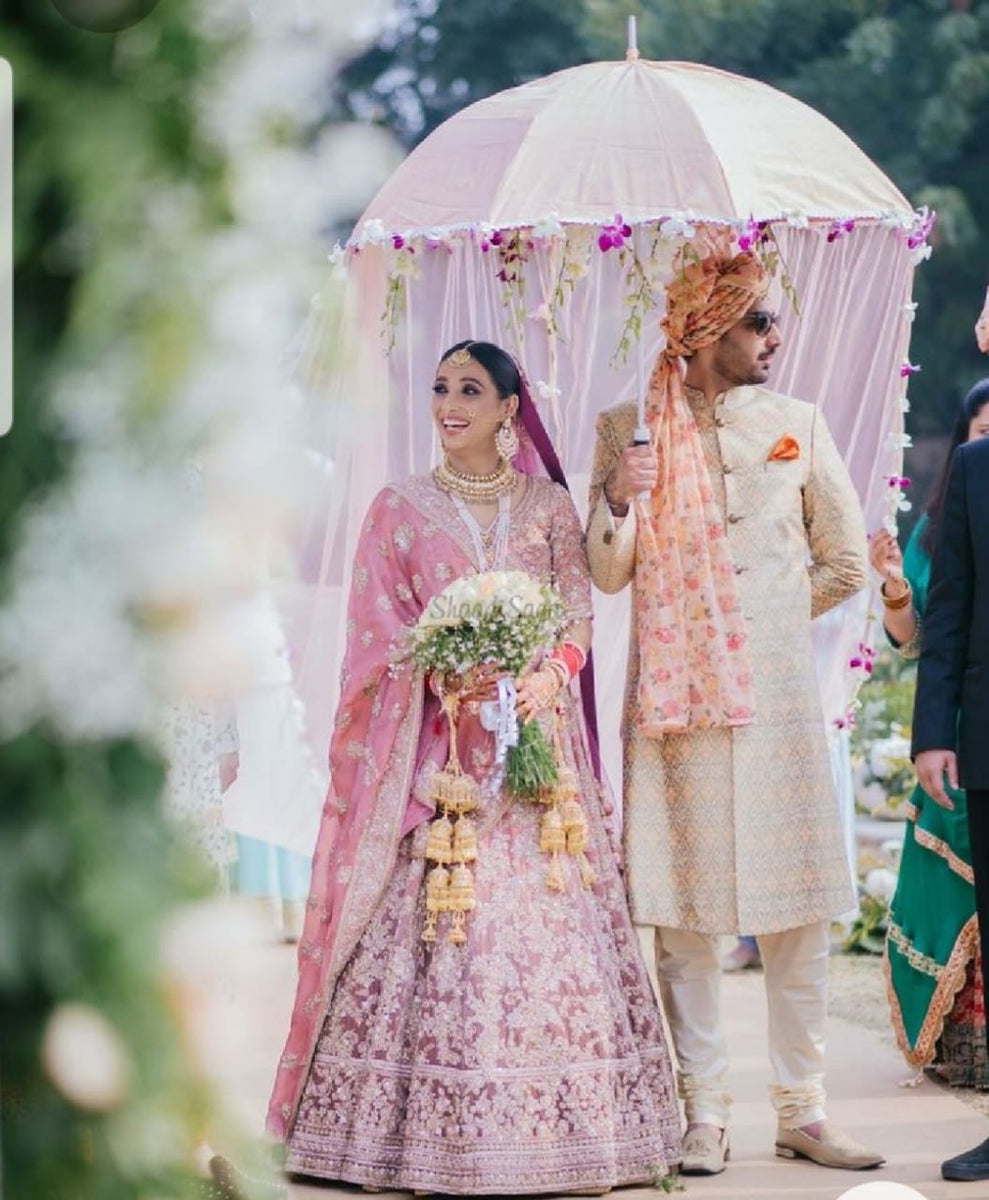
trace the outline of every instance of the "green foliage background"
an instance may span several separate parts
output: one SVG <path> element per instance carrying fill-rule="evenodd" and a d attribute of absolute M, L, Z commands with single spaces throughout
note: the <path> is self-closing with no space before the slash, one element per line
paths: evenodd
<path fill-rule="evenodd" d="M 0 1074 L 2 1186 L 9 1200 L 126 1200 L 200 1195 L 190 1154 L 210 1121 L 212 1104 L 190 1061 L 158 964 L 158 936 L 174 906 L 208 893 L 204 868 L 190 860 L 160 811 L 163 765 L 151 749 L 132 740 L 81 743 L 40 726 L 0 745 Z M 20 518 L 30 504 L 64 477 L 72 447 L 50 410 L 50 394 L 60 371 L 126 351 L 146 385 L 136 409 L 159 402 L 191 349 L 190 310 L 168 283 L 170 265 L 152 262 L 136 277 L 126 263 L 142 240 L 148 204 L 162 186 L 185 185 L 196 195 L 207 220 L 224 220 L 220 164 L 196 134 L 191 108 L 195 87 L 216 63 L 217 50 L 193 34 L 187 0 L 167 0 L 140 26 L 120 37 L 82 32 L 66 23 L 46 0 L 6 0 L 0 11 L 0 52 L 12 65 L 15 84 L 15 407 L 13 431 L 0 442 L 0 587 L 6 588 Z M 131 1084 L 123 1101 L 110 1112 L 85 1111 L 70 1103 L 41 1068 L 41 1046 L 49 1016 L 65 1002 L 87 1004 L 108 1019 L 125 1047 Z"/>

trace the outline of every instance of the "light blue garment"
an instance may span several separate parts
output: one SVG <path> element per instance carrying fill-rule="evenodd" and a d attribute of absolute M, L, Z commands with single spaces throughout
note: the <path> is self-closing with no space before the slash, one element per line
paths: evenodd
<path fill-rule="evenodd" d="M 285 936 L 294 939 L 301 933 L 301 921 L 310 886 L 311 864 L 308 857 L 251 837 L 236 835 L 238 859 L 232 870 L 232 886 L 235 893 L 269 902 L 276 925 Z"/>

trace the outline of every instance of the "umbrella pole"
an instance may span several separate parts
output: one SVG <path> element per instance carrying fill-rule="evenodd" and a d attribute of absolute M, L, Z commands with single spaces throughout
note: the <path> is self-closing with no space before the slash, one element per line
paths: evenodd
<path fill-rule="evenodd" d="M 639 51 L 637 45 L 637 19 L 635 15 L 629 15 L 627 19 L 627 45 L 626 62 L 633 62 L 639 60 Z"/>
<path fill-rule="evenodd" d="M 637 344 L 637 427 L 635 431 L 633 444 L 638 445 L 650 444 L 650 437 L 645 416 L 646 392 L 644 328 L 640 333 Z"/>
<path fill-rule="evenodd" d="M 647 426 L 645 416 L 646 386 L 645 364 L 644 327 L 643 321 L 637 345 L 637 373 L 638 391 L 637 400 L 638 416 L 637 425 L 633 438 L 633 445 L 638 446 L 651 444 L 650 432 Z M 645 503 L 651 498 L 648 490 L 637 495 L 636 499 Z"/>

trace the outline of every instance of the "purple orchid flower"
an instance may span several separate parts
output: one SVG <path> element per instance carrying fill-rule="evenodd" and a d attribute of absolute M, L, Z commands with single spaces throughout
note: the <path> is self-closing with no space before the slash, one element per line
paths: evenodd
<path fill-rule="evenodd" d="M 632 229 L 623 219 L 620 213 L 616 213 L 613 224 L 602 226 L 598 239 L 599 250 L 605 252 L 611 249 L 621 249 L 624 245 L 626 239 L 631 237 Z"/>
<path fill-rule="evenodd" d="M 855 227 L 855 220 L 850 218 L 843 221 L 839 220 L 835 220 L 832 224 L 827 235 L 827 242 L 832 243 L 852 231 Z"/>

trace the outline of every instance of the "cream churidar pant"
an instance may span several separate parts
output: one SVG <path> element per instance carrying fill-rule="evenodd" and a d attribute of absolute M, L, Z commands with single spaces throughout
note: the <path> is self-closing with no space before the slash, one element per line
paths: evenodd
<path fill-rule="evenodd" d="M 781 932 L 756 936 L 763 964 L 768 1008 L 769 1057 L 773 1076 L 769 1091 L 781 1125 L 793 1129 L 824 1118 L 824 1044 L 829 944 L 829 923 L 823 920 Z M 727 1087 L 728 1050 L 720 1016 L 721 972 L 718 937 L 685 930 L 640 925 L 636 928 L 647 965 L 654 967 L 678 1062 L 678 1082 L 687 1122 L 727 1125 L 732 1098 Z"/>

